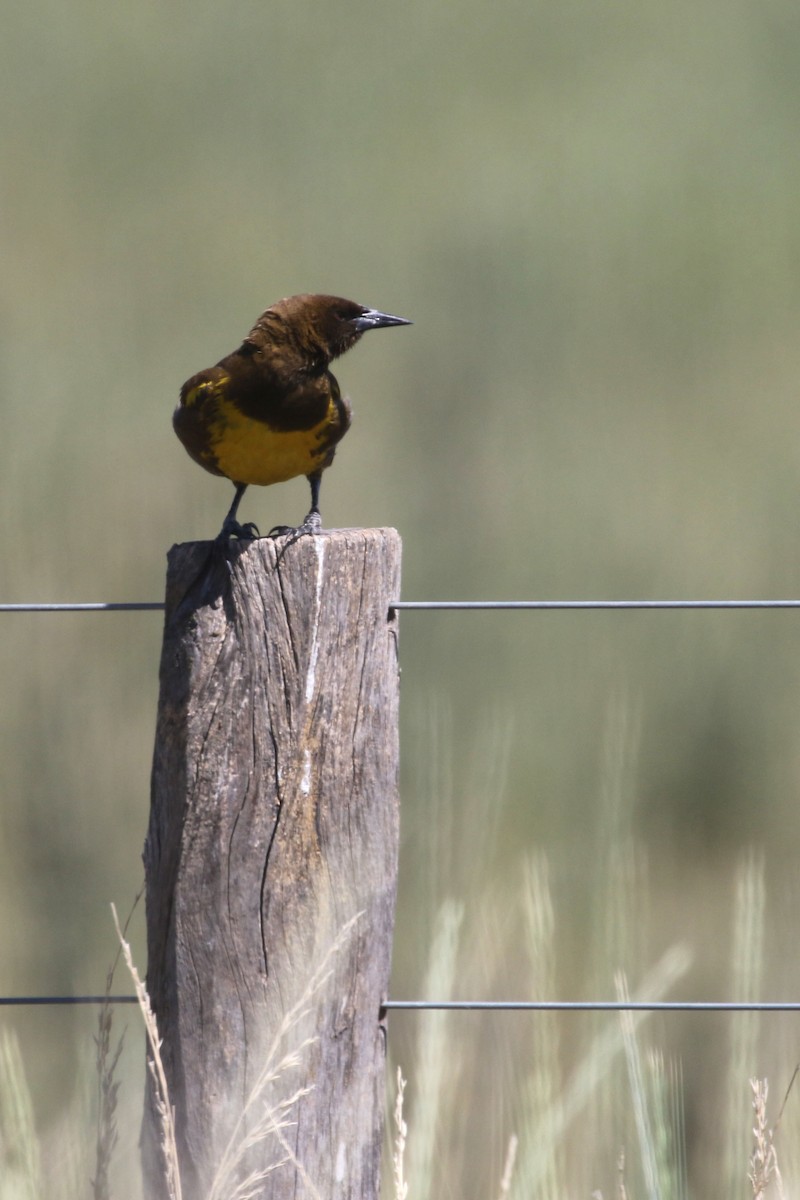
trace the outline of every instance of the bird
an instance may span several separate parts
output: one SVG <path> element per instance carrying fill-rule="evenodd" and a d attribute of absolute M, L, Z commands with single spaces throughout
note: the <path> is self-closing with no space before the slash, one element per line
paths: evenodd
<path fill-rule="evenodd" d="M 319 497 L 322 472 L 332 464 L 337 446 L 351 425 L 351 407 L 328 366 L 370 330 L 412 324 L 409 320 L 332 295 L 301 294 L 280 299 L 263 312 L 239 347 L 214 365 L 199 372 L 184 382 L 173 418 L 174 431 L 192 459 L 208 471 L 233 481 L 236 493 L 215 542 L 226 544 L 230 538 L 251 539 L 259 534 L 256 525 L 237 522 L 238 507 L 248 485 L 271 485 L 305 474 L 311 487 L 311 509 L 299 527 L 276 526 L 269 535 L 318 533 L 321 528 Z"/>

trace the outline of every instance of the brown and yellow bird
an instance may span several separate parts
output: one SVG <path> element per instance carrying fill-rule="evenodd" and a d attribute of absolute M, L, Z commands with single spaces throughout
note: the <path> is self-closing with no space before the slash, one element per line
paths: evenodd
<path fill-rule="evenodd" d="M 311 485 L 311 510 L 296 531 L 279 526 L 274 532 L 314 533 L 320 529 L 319 494 L 322 471 L 332 463 L 337 445 L 350 427 L 351 409 L 328 365 L 347 350 L 368 330 L 412 323 L 408 321 L 339 297 L 305 293 L 280 300 L 265 311 L 237 350 L 190 378 L 184 385 L 172 420 L 177 435 L 192 458 L 211 473 L 229 478 L 235 485 L 235 495 L 217 540 L 254 537 L 255 525 L 240 525 L 235 516 L 247 485 L 270 485 L 305 474 Z"/>

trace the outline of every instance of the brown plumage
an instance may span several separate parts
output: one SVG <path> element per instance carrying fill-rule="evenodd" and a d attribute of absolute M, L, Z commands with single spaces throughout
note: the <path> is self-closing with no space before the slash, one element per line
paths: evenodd
<path fill-rule="evenodd" d="M 412 323 L 342 298 L 323 295 L 297 295 L 279 301 L 265 311 L 237 350 L 185 382 L 173 418 L 174 430 L 192 458 L 208 471 L 229 478 L 237 489 L 218 539 L 254 536 L 255 526 L 237 524 L 236 511 L 248 484 L 268 485 L 306 474 L 311 486 L 312 508 L 297 532 L 316 532 L 321 524 L 318 504 L 321 472 L 333 462 L 336 446 L 350 426 L 350 407 L 328 365 L 351 347 L 370 329 Z"/>

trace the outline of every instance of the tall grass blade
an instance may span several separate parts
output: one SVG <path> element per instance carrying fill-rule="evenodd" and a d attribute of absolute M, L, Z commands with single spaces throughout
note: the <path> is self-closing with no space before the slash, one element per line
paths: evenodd
<path fill-rule="evenodd" d="M 174 1115 L 162 1059 L 160 1053 L 161 1041 L 147 992 L 134 963 L 131 950 L 122 930 L 113 902 L 111 906 L 115 926 L 125 962 L 132 979 L 140 1010 L 143 1015 L 150 1056 L 147 1064 L 155 1087 L 155 1103 L 160 1125 L 160 1133 L 165 1175 L 164 1180 L 168 1200 L 182 1200 L 180 1173 L 177 1150 Z"/>
<path fill-rule="evenodd" d="M 414 1138 L 408 1144 L 408 1187 L 412 1200 L 428 1200 L 437 1194 L 433 1180 L 437 1135 L 442 1125 L 445 1099 L 454 1099 L 457 1094 L 457 1063 L 447 1026 L 448 1013 L 432 1010 L 421 1013 L 417 1043 L 415 1072 L 416 1098 L 413 1111 Z M 423 996 L 448 999 L 452 996 L 461 927 L 464 911 L 463 904 L 447 899 L 440 907 L 435 919 L 428 963 L 423 989 Z"/>
<path fill-rule="evenodd" d="M 732 1200 L 741 1196 L 742 1158 L 751 1137 L 751 1117 L 746 1100 L 744 1081 L 757 1074 L 757 1047 L 759 1031 L 759 1013 L 743 1011 L 730 1016 L 730 1038 L 726 1093 L 727 1103 L 725 1115 L 723 1157 L 721 1165 L 725 1196 Z M 760 998 L 763 970 L 765 911 L 766 904 L 764 862 L 761 856 L 750 852 L 739 865 L 736 876 L 731 969 L 730 1000 L 742 1002 L 756 1001 Z"/>
<path fill-rule="evenodd" d="M 546 1200 L 566 1193 L 562 1150 L 558 1138 L 546 1134 L 560 1127 L 560 1107 L 563 1088 L 560 1060 L 559 1022 L 556 1012 L 539 1012 L 532 1022 L 531 1072 L 525 1082 L 523 1106 L 519 1126 L 525 1133 L 514 1177 L 514 1195 L 532 1200 Z M 523 886 L 523 911 L 531 966 L 529 987 L 532 1000 L 547 1000 L 557 995 L 555 921 L 549 882 L 547 861 L 543 853 L 528 857 L 525 864 Z"/>
<path fill-rule="evenodd" d="M 35 1126 L 33 1106 L 26 1078 L 22 1056 L 17 1038 L 12 1032 L 4 1030 L 0 1032 L 0 1168 L 0 1200 L 45 1200 L 39 1143 Z"/>
<path fill-rule="evenodd" d="M 622 1010 L 619 1015 L 636 1127 L 645 1186 L 649 1200 L 662 1200 L 658 1176 L 656 1151 L 640 1053 L 631 1010 Z M 618 972 L 615 978 L 615 985 L 618 1001 L 629 1002 L 629 994 L 624 973 Z"/>

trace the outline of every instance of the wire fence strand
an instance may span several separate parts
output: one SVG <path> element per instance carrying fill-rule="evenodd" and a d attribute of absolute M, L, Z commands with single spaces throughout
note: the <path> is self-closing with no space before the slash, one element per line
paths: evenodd
<path fill-rule="evenodd" d="M 165 607 L 164 602 L 105 602 L 75 603 L 67 602 L 65 603 L 18 603 L 0 604 L 0 612 L 13 613 L 31 612 L 35 613 L 54 612 L 89 612 L 132 611 L 163 611 Z"/>
<path fill-rule="evenodd" d="M 391 604 L 389 608 L 408 611 L 421 610 L 429 611 L 448 610 L 474 611 L 481 610 L 586 611 L 647 610 L 715 610 L 738 609 L 800 609 L 800 599 L 650 599 L 616 600 L 571 600 L 471 601 L 398 601 Z"/>
<path fill-rule="evenodd" d="M 723 610 L 800 609 L 800 599 L 779 599 L 661 599 L 513 600 L 391 601 L 388 610 L 417 611 L 580 611 Z M 0 604 L 0 613 L 108 612 L 121 611 L 164 611 L 165 602 L 151 602 L 100 602 L 6 603 Z"/>
<path fill-rule="evenodd" d="M 76 996 L 12 996 L 0 997 L 0 1007 L 17 1007 L 64 1006 L 114 1004 L 133 1004 L 137 1003 L 136 995 L 78 995 Z"/>
<path fill-rule="evenodd" d="M 388 1011 L 517 1012 L 598 1012 L 636 1011 L 641 1012 L 800 1012 L 800 1002 L 767 1001 L 763 1002 L 671 1001 L 548 1001 L 478 1000 L 458 1001 L 388 1000 L 381 1007 Z M 138 1003 L 136 995 L 89 995 L 69 996 L 0 996 L 0 1007 L 100 1005 L 105 1004 L 134 1004 Z"/>

